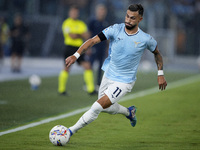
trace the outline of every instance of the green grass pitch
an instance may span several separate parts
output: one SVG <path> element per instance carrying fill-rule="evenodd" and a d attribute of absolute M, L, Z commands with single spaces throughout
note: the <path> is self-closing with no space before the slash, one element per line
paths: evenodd
<path fill-rule="evenodd" d="M 68 127 L 72 125 L 78 120 L 82 113 L 74 116 L 44 124 L 24 130 L 0 136 L 0 149 L 20 149 L 51 150 L 60 149 L 83 150 L 124 150 L 128 149 L 141 150 L 193 150 L 200 149 L 200 116 L 199 118 L 200 110 L 200 95 L 199 91 L 200 79 L 195 82 L 191 83 L 175 88 L 168 89 L 164 91 L 119 103 L 127 107 L 134 104 L 137 108 L 137 117 L 138 121 L 137 126 L 133 128 L 125 117 L 121 115 L 112 115 L 101 113 L 98 118 L 94 122 L 82 129 L 72 136 L 70 142 L 65 146 L 61 147 L 53 146 L 48 139 L 48 135 L 51 128 L 57 124 L 61 124 Z M 96 100 L 95 96 L 91 97 L 84 93 L 81 86 L 83 81 L 78 77 L 74 75 L 69 82 L 68 86 L 71 90 L 69 92 L 71 96 L 67 97 L 61 97 L 56 94 L 57 85 L 57 78 L 43 78 L 41 88 L 37 91 L 30 91 L 27 80 L 12 81 L 0 83 L 0 100 L 7 100 L 7 105 L 0 105 L 0 129 L 2 131 L 44 118 L 57 115 L 90 105 Z M 155 74 L 149 75 L 141 74 L 138 79 L 132 93 L 157 86 L 156 76 Z M 193 75 L 191 74 L 179 74 L 169 73 L 166 76 L 169 86 L 171 82 Z M 78 78 L 80 82 L 73 82 L 73 80 L 77 80 Z"/>

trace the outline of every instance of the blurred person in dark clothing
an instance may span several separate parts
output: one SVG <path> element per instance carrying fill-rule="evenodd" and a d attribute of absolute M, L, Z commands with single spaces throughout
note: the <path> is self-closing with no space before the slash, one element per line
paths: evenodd
<path fill-rule="evenodd" d="M 96 6 L 95 13 L 95 18 L 93 18 L 89 21 L 88 26 L 90 32 L 92 37 L 96 35 L 108 26 L 108 22 L 105 20 L 107 13 L 107 8 L 102 4 L 100 4 Z M 106 41 L 104 41 L 94 46 L 92 52 L 90 56 L 90 61 L 92 66 L 96 60 L 98 63 L 97 79 L 97 83 L 96 83 L 99 88 L 100 85 L 102 76 L 102 72 L 101 67 L 103 63 L 106 56 L 107 45 L 108 45 Z"/>
<path fill-rule="evenodd" d="M 11 68 L 12 72 L 20 72 L 21 70 L 21 65 L 22 59 L 24 52 L 24 51 L 26 47 L 26 43 L 28 42 L 29 36 L 29 31 L 28 27 L 24 24 L 22 16 L 20 14 L 16 14 L 14 18 L 14 24 L 12 28 L 11 29 L 11 40 L 12 44 L 11 51 Z"/>

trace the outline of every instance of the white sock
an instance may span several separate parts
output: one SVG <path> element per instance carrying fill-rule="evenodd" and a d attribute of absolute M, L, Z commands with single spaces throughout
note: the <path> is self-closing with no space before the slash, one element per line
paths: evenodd
<path fill-rule="evenodd" d="M 73 133 L 77 132 L 77 131 L 90 123 L 96 119 L 97 119 L 97 118 L 99 114 L 103 109 L 101 105 L 97 102 L 95 102 L 89 110 L 83 114 L 81 118 L 79 119 L 75 125 L 69 128 L 72 132 Z"/>
<path fill-rule="evenodd" d="M 125 107 L 117 103 L 114 103 L 114 104 L 109 107 L 110 108 L 103 109 L 103 113 L 104 112 L 111 114 L 122 114 L 126 116 L 129 116 L 130 114 L 129 110 Z"/>

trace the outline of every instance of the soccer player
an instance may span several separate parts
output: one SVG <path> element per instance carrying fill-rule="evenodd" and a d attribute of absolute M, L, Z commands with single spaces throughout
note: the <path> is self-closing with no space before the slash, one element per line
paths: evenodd
<path fill-rule="evenodd" d="M 89 38 L 89 34 L 87 31 L 87 25 L 82 21 L 78 19 L 79 15 L 79 11 L 78 7 L 74 6 L 72 6 L 69 11 L 69 18 L 68 18 L 63 22 L 62 27 L 64 37 L 65 51 L 64 58 L 65 58 L 75 53 L 78 48 L 83 44 L 83 41 Z M 93 72 L 91 68 L 91 66 L 89 60 L 86 60 L 86 58 L 84 54 L 77 60 L 77 61 L 79 65 L 81 65 L 84 69 L 84 79 L 87 89 L 88 94 L 92 95 L 96 93 L 95 88 L 93 76 Z M 58 90 L 59 94 L 64 95 L 66 95 L 66 84 L 68 79 L 70 68 L 65 66 L 63 70 L 60 73 L 58 79 Z"/>
<path fill-rule="evenodd" d="M 110 40 L 109 47 L 109 55 L 106 59 L 102 67 L 104 71 L 104 75 L 100 87 L 99 92 L 98 99 L 91 107 L 87 112 L 85 112 L 75 125 L 69 127 L 71 134 L 72 135 L 80 129 L 95 120 L 98 116 L 100 112 L 106 112 L 112 114 L 122 114 L 131 121 L 130 122 L 133 127 L 135 126 L 137 121 L 136 116 L 136 110 L 135 105 L 127 108 L 117 103 L 126 93 L 130 92 L 135 83 L 137 70 L 141 57 L 145 49 L 150 50 L 154 55 L 158 70 L 158 84 L 160 90 L 165 90 L 167 83 L 164 76 L 163 67 L 163 62 L 162 57 L 158 49 L 157 44 L 153 37 L 146 33 L 141 30 L 138 26 L 140 22 L 143 18 L 143 12 L 144 10 L 142 4 L 133 4 L 128 7 L 125 18 L 125 23 L 115 24 L 105 29 L 100 33 L 92 38 L 87 40 L 77 51 L 75 54 L 67 58 L 66 59 L 66 66 L 68 67 L 74 63 L 80 55 L 84 53 L 87 49 L 100 42 L 106 40 Z"/>

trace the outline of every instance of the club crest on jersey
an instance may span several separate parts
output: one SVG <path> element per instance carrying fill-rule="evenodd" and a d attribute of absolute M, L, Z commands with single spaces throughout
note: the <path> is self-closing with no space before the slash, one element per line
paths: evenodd
<path fill-rule="evenodd" d="M 136 46 L 142 42 L 135 42 L 134 40 L 135 46 L 136 47 L 138 47 Z"/>
<path fill-rule="evenodd" d="M 105 30 L 104 28 L 104 32 L 106 32 L 110 29 L 109 28 L 108 26 Z"/>

